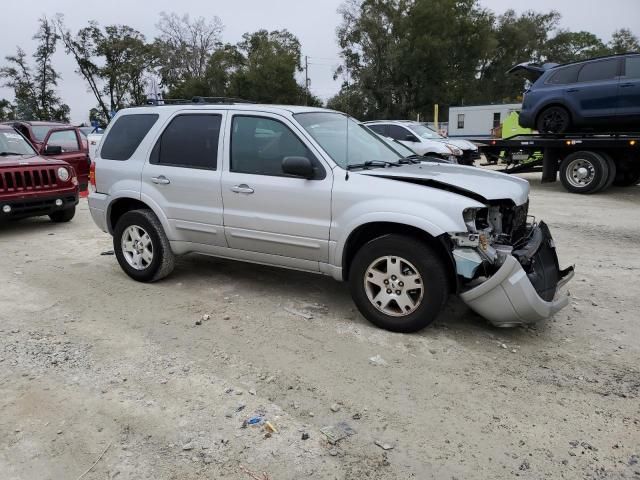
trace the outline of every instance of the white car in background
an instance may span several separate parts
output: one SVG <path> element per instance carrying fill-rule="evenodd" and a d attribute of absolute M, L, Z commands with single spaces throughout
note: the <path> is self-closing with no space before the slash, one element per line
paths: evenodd
<path fill-rule="evenodd" d="M 97 150 L 103 137 L 104 133 L 99 133 L 95 132 L 87 135 L 89 159 L 93 162 L 95 159 Z"/>
<path fill-rule="evenodd" d="M 447 158 L 454 155 L 460 164 L 472 165 L 474 160 L 479 157 L 477 146 L 465 140 L 452 139 L 446 138 L 419 122 L 404 120 L 385 120 L 364 122 L 370 128 L 379 134 L 401 142 L 422 155 L 435 155 Z"/>

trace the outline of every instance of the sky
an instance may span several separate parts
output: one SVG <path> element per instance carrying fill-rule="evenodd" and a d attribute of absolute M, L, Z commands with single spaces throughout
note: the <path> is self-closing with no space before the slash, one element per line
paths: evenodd
<path fill-rule="evenodd" d="M 21 46 L 28 54 L 34 53 L 35 43 L 31 38 L 37 29 L 38 18 L 63 13 L 68 27 L 75 32 L 90 20 L 96 20 L 101 24 L 126 24 L 140 31 L 150 40 L 156 36 L 155 26 L 161 12 L 189 13 L 193 17 L 220 17 L 224 24 L 223 41 L 233 43 L 239 41 L 243 33 L 264 29 L 287 29 L 298 37 L 302 45 L 302 54 L 309 56 L 309 74 L 312 92 L 325 100 L 338 91 L 341 82 L 333 80 L 333 72 L 340 61 L 335 32 L 340 20 L 337 10 L 343 0 L 223 0 L 109 0 L 102 2 L 71 0 L 32 0 L 10 1 L 4 0 L 0 20 L 0 57 L 14 53 L 17 46 Z M 499 14 L 510 8 L 520 12 L 533 8 L 537 11 L 558 10 L 562 15 L 561 28 L 573 30 L 588 30 L 608 42 L 614 30 L 625 27 L 640 35 L 640 0 L 480 0 L 481 4 Z M 74 60 L 65 55 L 60 45 L 55 57 L 55 67 L 62 76 L 59 86 L 59 94 L 71 108 L 71 116 L 74 123 L 87 122 L 88 112 L 96 103 L 81 77 L 75 73 Z M 11 90 L 0 87 L 0 98 L 12 98 Z"/>

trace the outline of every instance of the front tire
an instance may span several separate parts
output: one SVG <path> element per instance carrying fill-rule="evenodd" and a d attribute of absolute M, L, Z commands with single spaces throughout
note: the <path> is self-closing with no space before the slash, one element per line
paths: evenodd
<path fill-rule="evenodd" d="M 536 123 L 537 130 L 541 133 L 546 133 L 559 134 L 567 132 L 571 124 L 571 118 L 569 113 L 565 108 L 558 106 L 552 106 L 542 111 L 538 116 Z"/>
<path fill-rule="evenodd" d="M 423 242 L 407 236 L 391 234 L 371 240 L 360 249 L 355 256 L 351 265 L 349 276 L 350 289 L 354 302 L 364 317 L 376 326 L 390 331 L 408 333 L 423 329 L 435 320 L 446 302 L 449 291 L 445 267 L 442 262 L 429 246 Z"/>
<path fill-rule="evenodd" d="M 113 243 L 115 255 L 121 267 L 127 275 L 137 281 L 144 282 L 154 282 L 163 278 L 170 274 L 174 267 L 175 257 L 165 233 L 160 222 L 153 212 L 145 209 L 128 211 L 119 219 L 114 230 Z"/>
<path fill-rule="evenodd" d="M 65 223 L 70 221 L 74 218 L 76 210 L 76 206 L 72 206 L 74 207 L 69 208 L 49 214 L 50 220 L 55 223 Z"/>

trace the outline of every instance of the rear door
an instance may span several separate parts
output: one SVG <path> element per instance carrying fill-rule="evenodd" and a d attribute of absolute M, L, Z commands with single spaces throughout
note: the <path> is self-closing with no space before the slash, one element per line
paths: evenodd
<path fill-rule="evenodd" d="M 618 99 L 618 88 L 621 60 L 620 58 L 609 58 L 585 63 L 578 73 L 577 82 L 566 87 L 566 97 L 567 101 L 581 121 L 602 121 L 616 114 Z"/>
<path fill-rule="evenodd" d="M 634 122 L 635 121 L 640 122 L 640 55 L 633 55 L 625 58 L 623 73 L 620 80 L 619 87 L 619 94 L 617 115 L 626 123 Z"/>
<path fill-rule="evenodd" d="M 50 155 L 53 158 L 64 160 L 73 166 L 76 172 L 81 191 L 86 190 L 88 185 L 89 165 L 89 160 L 87 151 L 83 147 L 82 140 L 76 128 L 72 127 L 68 128 L 57 128 L 49 131 L 42 145 L 41 153 L 44 155 L 48 147 L 59 147 L 63 150 L 61 154 Z"/>
<path fill-rule="evenodd" d="M 151 198 L 165 213 L 172 229 L 178 237 L 170 239 L 193 243 L 218 246 L 226 246 L 223 228 L 223 217 L 222 198 L 220 188 L 220 156 L 222 151 L 223 131 L 226 115 L 226 111 L 200 110 L 196 112 L 185 111 L 179 112 L 168 120 L 155 142 L 149 158 L 143 169 L 141 186 L 142 194 Z"/>

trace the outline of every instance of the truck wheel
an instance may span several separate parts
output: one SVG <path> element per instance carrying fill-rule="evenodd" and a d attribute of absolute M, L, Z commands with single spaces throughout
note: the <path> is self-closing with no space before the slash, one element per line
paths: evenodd
<path fill-rule="evenodd" d="M 349 279 L 351 294 L 356 305 L 364 317 L 376 326 L 390 331 L 407 333 L 417 331 L 431 324 L 436 318 L 446 301 L 449 293 L 445 268 L 442 262 L 428 245 L 410 237 L 392 234 L 372 240 L 358 250 L 351 265 Z"/>
<path fill-rule="evenodd" d="M 615 180 L 617 175 L 617 168 L 616 164 L 611 155 L 605 152 L 599 152 L 602 157 L 604 158 L 607 163 L 608 168 L 608 172 L 607 179 L 604 185 L 599 191 L 604 191 L 611 187 Z"/>
<path fill-rule="evenodd" d="M 565 108 L 558 106 L 552 106 L 542 111 L 538 116 L 536 123 L 537 130 L 542 133 L 554 133 L 558 134 L 567 132 L 571 123 L 571 118 L 569 113 Z"/>
<path fill-rule="evenodd" d="M 145 209 L 128 211 L 119 219 L 114 230 L 113 241 L 115 255 L 122 269 L 133 279 L 142 282 L 153 282 L 163 278 L 170 274 L 174 267 L 175 257 L 165 233 L 160 222 L 153 212 Z"/>
<path fill-rule="evenodd" d="M 607 183 L 609 167 L 604 157 L 595 152 L 585 151 L 578 151 L 567 156 L 562 162 L 560 166 L 560 178 L 562 183 L 566 190 L 572 193 L 594 193 L 603 187 Z"/>
<path fill-rule="evenodd" d="M 70 221 L 74 218 L 76 209 L 75 205 L 73 207 L 63 210 L 55 212 L 49 215 L 50 220 L 55 223 L 65 223 Z"/>

